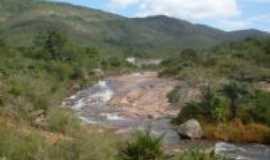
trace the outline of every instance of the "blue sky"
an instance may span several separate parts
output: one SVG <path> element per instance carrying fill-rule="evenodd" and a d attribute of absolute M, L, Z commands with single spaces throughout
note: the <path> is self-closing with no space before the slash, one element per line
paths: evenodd
<path fill-rule="evenodd" d="M 205 24 L 222 29 L 230 31 L 231 30 L 235 30 L 253 28 L 268 31 L 270 32 L 270 0 L 56 0 L 59 1 L 66 2 L 89 7 L 94 8 L 100 9 L 106 11 L 115 13 L 129 17 L 142 17 L 152 15 L 166 15 L 190 21 L 194 23 L 198 23 Z"/>

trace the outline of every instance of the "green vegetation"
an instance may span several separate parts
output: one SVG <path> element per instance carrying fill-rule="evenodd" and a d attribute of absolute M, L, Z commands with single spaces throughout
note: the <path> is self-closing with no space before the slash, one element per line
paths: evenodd
<path fill-rule="evenodd" d="M 252 106 L 249 110 L 251 117 L 254 122 L 262 122 L 270 126 L 270 106 L 270 93 L 261 91 L 256 91 L 255 95 L 252 99 Z"/>
<path fill-rule="evenodd" d="M 103 159 L 114 160 L 117 150 L 118 143 L 117 138 L 107 133 L 99 133 L 94 130 L 79 128 L 71 135 L 62 135 L 64 134 L 45 132 L 45 131 L 30 127 L 28 125 L 15 123 L 14 126 L 10 126 L 11 122 L 7 123 L 8 119 L 3 119 L 1 117 L 0 140 L 0 158 L 10 160 L 75 160 L 73 159 L 80 160 L 88 159 L 93 160 L 101 160 Z"/>
<path fill-rule="evenodd" d="M 201 101 L 198 102 L 194 101 L 187 103 L 179 114 L 177 118 L 175 120 L 174 118 L 174 123 L 179 124 L 177 123 L 182 123 L 192 118 L 195 118 L 203 121 L 210 122 L 222 121 L 221 122 L 228 120 L 229 116 L 230 116 L 228 107 L 228 102 L 225 97 L 223 97 L 219 95 L 214 91 L 208 87 L 206 87 L 208 88 L 203 90 L 203 95 Z"/>
<path fill-rule="evenodd" d="M 269 91 L 263 90 L 259 87 L 257 87 L 259 83 L 264 82 L 268 84 L 270 77 L 270 69 L 269 62 L 264 61 L 270 58 L 269 53 L 267 49 L 268 39 L 248 39 L 242 42 L 225 44 L 208 51 L 198 52 L 191 49 L 185 50 L 178 56 L 165 60 L 162 64 L 162 70 L 159 76 L 170 76 L 184 81 L 193 89 L 197 87 L 201 90 L 201 95 L 199 100 L 194 100 L 185 104 L 178 116 L 172 121 L 176 124 L 182 123 L 192 118 L 198 119 L 207 129 L 211 128 L 211 132 L 218 132 L 219 136 L 213 136 L 214 133 L 207 131 L 209 137 L 226 140 L 245 142 L 249 141 L 254 142 L 269 143 L 269 124 L 269 115 L 270 104 L 268 101 Z M 176 106 L 180 103 L 180 87 L 176 87 L 173 91 L 168 94 L 170 102 Z M 245 138 L 236 135 L 241 135 L 242 131 L 233 129 L 235 123 L 243 125 L 242 130 L 255 130 L 254 127 L 261 131 L 261 134 L 256 134 L 252 132 L 246 134 L 250 136 Z M 227 135 L 221 135 L 222 132 L 229 134 Z M 218 128 L 216 130 L 212 128 Z M 230 128 L 232 132 L 229 132 Z"/>
<path fill-rule="evenodd" d="M 65 110 L 67 109 L 61 109 L 57 108 L 55 109 L 51 109 L 48 114 L 48 126 L 49 130 L 60 133 L 64 133 L 66 134 L 69 132 L 73 132 L 79 129 L 80 127 L 80 121 L 73 115 L 74 114 Z"/>
<path fill-rule="evenodd" d="M 161 143 L 162 137 L 153 137 L 151 134 L 150 130 L 146 132 L 139 131 L 141 132 L 137 132 L 135 139 L 132 141 L 127 143 L 120 151 L 119 156 L 121 160 L 161 160 L 164 154 L 161 148 Z"/>
<path fill-rule="evenodd" d="M 175 120 L 176 124 L 195 117 L 202 122 L 208 138 L 232 141 L 270 143 L 270 107 L 270 93 L 254 87 L 257 83 L 270 81 L 270 39 L 247 39 L 243 42 L 233 43 L 227 43 L 208 50 L 203 49 L 232 40 L 241 40 L 247 36 L 256 37 L 269 37 L 267 33 L 252 30 L 229 33 L 164 16 L 159 16 L 143 18 L 127 18 L 96 10 L 66 4 L 35 0 L 0 0 L 0 6 L 0 159 L 11 160 L 125 160 L 164 160 L 165 154 L 161 146 L 162 137 L 154 137 L 148 133 L 139 132 L 134 139 L 124 142 L 119 139 L 103 128 L 93 128 L 82 125 L 80 120 L 70 110 L 60 107 L 64 98 L 78 90 L 94 83 L 105 75 L 118 74 L 137 70 L 138 68 L 126 62 L 126 58 L 132 56 L 142 58 L 163 57 L 170 57 L 162 62 L 160 76 L 169 76 L 181 80 L 185 80 L 191 87 L 195 84 L 209 84 L 204 86 L 201 100 L 189 102 Z M 195 150 L 181 155 L 180 160 L 221 160 L 212 154 L 205 154 Z M 168 95 L 169 99 L 175 106 L 179 104 L 181 93 L 177 87 Z M 176 55 L 180 50 L 182 54 Z M 183 49 L 187 47 L 192 49 Z"/>
<path fill-rule="evenodd" d="M 0 99 L 1 111 L 11 113 L 25 120 L 31 120 L 31 113 L 41 110 L 47 115 L 49 108 L 60 105 L 61 102 L 69 93 L 91 84 L 101 76 L 95 73 L 95 68 L 105 72 L 119 72 L 126 71 L 135 68 L 125 62 L 124 58 L 118 57 L 116 58 L 112 57 L 102 57 L 97 49 L 79 46 L 70 41 L 64 34 L 57 30 L 51 30 L 38 34 L 31 47 L 15 48 L 8 46 L 3 43 L 0 47 L 0 52 L 1 56 L 0 63 L 0 81 L 1 95 Z"/>
<path fill-rule="evenodd" d="M 186 21 L 164 16 L 158 16 L 143 18 L 129 18 L 89 8 L 60 3 L 50 2 L 43 0 L 1 0 L 0 5 L 0 38 L 3 38 L 8 44 L 18 46 L 29 46 L 34 38 L 40 31 L 45 31 L 53 27 L 62 30 L 72 41 L 85 46 L 98 47 L 102 53 L 108 53 L 116 55 L 125 55 L 145 57 L 152 56 L 159 57 L 168 56 L 168 53 L 173 54 L 187 47 L 200 49 L 211 47 L 226 41 L 239 40 L 249 37 L 266 37 L 267 33 L 255 30 L 238 31 L 231 33 L 226 32 L 206 26 L 200 25 L 195 25 Z"/>
<path fill-rule="evenodd" d="M 96 129 L 89 129 L 82 126 L 80 120 L 70 111 L 64 108 L 60 108 L 62 102 L 65 97 L 81 88 L 96 82 L 102 75 L 94 70 L 99 70 L 105 74 L 112 73 L 119 73 L 135 69 L 135 67 L 126 63 L 124 57 L 101 56 L 100 52 L 97 49 L 78 45 L 73 42 L 63 33 L 57 29 L 51 28 L 50 30 L 38 33 L 31 46 L 15 48 L 1 41 L 0 46 L 0 118 L 1 122 L 0 133 L 1 140 L 0 145 L 0 158 L 11 160 L 27 160 L 48 159 L 52 160 L 87 159 L 99 160 L 104 159 L 114 159 L 117 152 L 118 140 L 108 133 L 97 133 Z"/>

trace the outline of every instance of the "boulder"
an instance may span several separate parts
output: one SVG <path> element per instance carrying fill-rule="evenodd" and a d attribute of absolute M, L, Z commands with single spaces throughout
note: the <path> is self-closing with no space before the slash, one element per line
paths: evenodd
<path fill-rule="evenodd" d="M 178 134 L 183 138 L 190 139 L 199 139 L 203 137 L 203 132 L 202 128 L 200 124 L 197 120 L 193 119 L 191 119 L 184 123 L 179 126 L 177 130 Z"/>

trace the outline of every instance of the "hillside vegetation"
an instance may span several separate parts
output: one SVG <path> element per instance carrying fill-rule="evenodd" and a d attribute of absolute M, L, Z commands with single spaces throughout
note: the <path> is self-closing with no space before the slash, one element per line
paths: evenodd
<path fill-rule="evenodd" d="M 187 83 L 192 88 L 199 88 L 202 92 L 199 100 L 193 100 L 187 103 L 174 121 L 177 124 L 182 123 L 192 118 L 200 120 L 205 126 L 206 133 L 209 138 L 240 142 L 252 142 L 269 143 L 270 127 L 269 119 L 270 113 L 269 93 L 270 69 L 269 63 L 270 57 L 269 47 L 270 39 L 247 39 L 242 42 L 225 44 L 214 48 L 210 50 L 199 53 L 191 49 L 183 50 L 177 57 L 169 58 L 162 63 L 163 68 L 159 75 L 174 77 Z M 170 100 L 176 107 L 181 103 L 180 95 L 181 96 L 180 87 L 176 87 L 168 96 Z"/>
<path fill-rule="evenodd" d="M 167 56 L 168 53 L 173 54 L 184 48 L 198 48 L 196 49 L 207 48 L 219 44 L 225 41 L 229 41 L 242 40 L 248 37 L 265 37 L 267 33 L 255 30 L 247 30 L 243 31 L 227 32 L 206 26 L 193 24 L 186 21 L 164 16 L 157 16 L 142 18 L 128 18 L 88 8 L 75 6 L 69 4 L 48 2 L 37 0 L 2 0 L 0 3 L 0 37 L 10 44 L 19 46 L 26 45 L 30 45 L 35 34 L 41 31 L 45 31 L 52 27 L 63 31 L 76 43 L 100 48 L 102 52 L 108 52 L 112 54 L 122 54 L 146 56 L 146 55 L 159 56 Z"/>
<path fill-rule="evenodd" d="M 105 74 L 127 72 L 136 68 L 126 63 L 124 57 L 102 57 L 98 50 L 94 48 L 82 47 L 71 41 L 63 34 L 59 31 L 53 29 L 45 32 L 41 32 L 36 36 L 30 47 L 13 48 L 2 41 L 0 43 L 0 107 L 0 135 L 1 139 L 0 146 L 0 159 L 17 160 L 64 159 L 62 160 L 75 159 L 113 159 L 117 152 L 117 147 L 119 142 L 110 132 L 102 133 L 98 133 L 98 129 L 92 129 L 81 125 L 81 121 L 76 117 L 72 111 L 61 107 L 62 101 L 71 93 L 94 83 Z M 89 153 L 88 148 L 96 148 Z M 102 71 L 96 71 L 97 69 Z"/>

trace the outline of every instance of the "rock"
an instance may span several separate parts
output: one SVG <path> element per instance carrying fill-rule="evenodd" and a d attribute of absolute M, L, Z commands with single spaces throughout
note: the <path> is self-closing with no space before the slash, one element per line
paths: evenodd
<path fill-rule="evenodd" d="M 93 69 L 93 73 L 97 76 L 99 77 L 103 77 L 104 75 L 105 74 L 103 70 L 99 68 L 95 68 L 97 69 Z"/>
<path fill-rule="evenodd" d="M 34 118 L 39 117 L 45 114 L 45 111 L 41 109 L 42 110 L 38 110 L 31 113 L 31 117 L 32 117 Z"/>
<path fill-rule="evenodd" d="M 47 128 L 48 126 L 45 116 L 41 116 L 39 117 L 38 117 L 35 119 L 34 120 L 32 123 L 33 123 L 33 126 L 40 128 Z"/>
<path fill-rule="evenodd" d="M 177 130 L 178 134 L 183 138 L 192 139 L 198 139 L 202 138 L 203 135 L 203 131 L 200 124 L 197 120 L 193 119 L 192 119 L 188 121 L 179 126 Z"/>
<path fill-rule="evenodd" d="M 31 113 L 32 120 L 32 124 L 37 127 L 42 128 L 46 128 L 47 126 L 47 124 L 45 116 L 45 111 L 43 110 L 38 110 L 36 111 Z"/>

